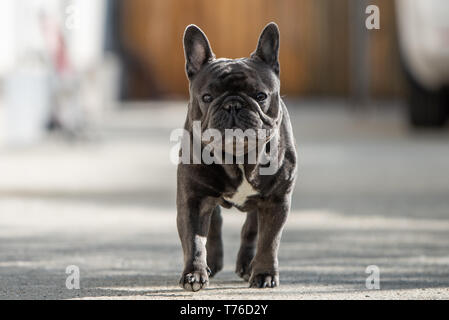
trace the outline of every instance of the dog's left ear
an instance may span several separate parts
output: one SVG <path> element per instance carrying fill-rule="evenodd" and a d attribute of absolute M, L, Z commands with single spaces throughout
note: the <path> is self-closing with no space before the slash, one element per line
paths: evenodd
<path fill-rule="evenodd" d="M 264 29 L 260 35 L 257 48 L 255 52 L 251 54 L 252 59 L 253 58 L 257 57 L 269 65 L 278 76 L 280 72 L 279 59 L 279 52 L 280 36 L 279 29 L 276 23 L 270 22 Z"/>
<path fill-rule="evenodd" d="M 208 40 L 206 36 L 202 30 L 197 26 L 192 24 L 187 27 L 184 34 L 184 47 L 186 62 L 186 72 L 189 79 L 191 79 L 194 75 L 198 73 L 202 66 L 206 63 L 216 58 L 212 51 Z"/>

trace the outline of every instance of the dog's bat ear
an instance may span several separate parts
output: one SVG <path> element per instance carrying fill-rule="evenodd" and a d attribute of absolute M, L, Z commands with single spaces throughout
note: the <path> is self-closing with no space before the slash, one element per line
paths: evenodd
<path fill-rule="evenodd" d="M 279 60 L 279 55 L 280 35 L 278 26 L 273 22 L 271 22 L 265 27 L 260 36 L 258 42 L 257 48 L 255 52 L 250 56 L 253 58 L 259 58 L 270 66 L 278 76 L 280 71 Z"/>
<path fill-rule="evenodd" d="M 212 51 L 208 40 L 206 36 L 202 30 L 195 25 L 191 24 L 186 29 L 184 35 L 184 48 L 186 63 L 186 72 L 189 79 L 191 79 L 194 75 L 198 73 L 202 66 L 206 63 L 216 58 Z"/>

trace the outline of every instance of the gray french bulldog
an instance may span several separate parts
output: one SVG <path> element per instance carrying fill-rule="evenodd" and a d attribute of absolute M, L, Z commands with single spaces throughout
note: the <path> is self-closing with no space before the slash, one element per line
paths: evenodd
<path fill-rule="evenodd" d="M 184 46 L 187 76 L 190 84 L 190 98 L 184 131 L 192 134 L 194 121 L 201 121 L 202 129 L 215 129 L 223 132 L 227 129 L 267 129 L 272 133 L 263 145 L 262 151 L 271 153 L 268 162 L 222 164 L 218 163 L 206 164 L 201 162 L 195 164 L 179 163 L 177 174 L 177 225 L 184 255 L 184 268 L 180 282 L 181 287 L 189 291 L 198 291 L 208 285 L 209 279 L 223 268 L 222 218 L 220 207 L 235 207 L 248 215 L 241 231 L 241 243 L 237 258 L 236 272 L 240 277 L 249 282 L 249 286 L 258 288 L 275 287 L 279 285 L 278 250 L 282 232 L 290 208 L 292 191 L 294 187 L 297 170 L 297 158 L 294 139 L 288 111 L 280 96 L 279 29 L 275 23 L 269 23 L 260 35 L 256 51 L 249 58 L 233 59 L 216 58 L 204 33 L 196 25 L 189 25 L 184 32 Z M 261 174 L 259 170 L 270 165 L 270 161 L 277 164 L 270 174 Z"/>

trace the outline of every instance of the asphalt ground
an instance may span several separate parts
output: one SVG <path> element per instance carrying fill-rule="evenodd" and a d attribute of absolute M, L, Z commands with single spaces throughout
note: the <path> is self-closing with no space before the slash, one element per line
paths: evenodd
<path fill-rule="evenodd" d="M 224 210 L 225 269 L 211 280 L 208 288 L 198 293 L 185 292 L 177 285 L 182 269 L 182 253 L 175 222 L 176 167 L 168 159 L 173 144 L 169 140 L 171 130 L 182 127 L 186 109 L 185 102 L 152 103 L 149 109 L 137 104 L 107 114 L 99 136 L 91 140 L 66 142 L 57 137 L 50 137 L 40 145 L 27 148 L 0 148 L 0 299 L 344 299 L 449 299 L 449 130 L 413 132 L 405 124 L 401 108 L 393 105 L 364 109 L 355 112 L 338 101 L 299 101 L 288 103 L 299 151 L 300 167 L 298 181 L 293 198 L 292 210 L 283 234 L 279 256 L 281 287 L 273 289 L 250 289 L 234 272 L 240 228 L 245 215 L 235 210 Z M 66 267 L 74 264 L 80 268 L 80 289 L 66 289 Z M 366 268 L 372 265 L 379 267 L 380 290 L 366 289 Z"/>

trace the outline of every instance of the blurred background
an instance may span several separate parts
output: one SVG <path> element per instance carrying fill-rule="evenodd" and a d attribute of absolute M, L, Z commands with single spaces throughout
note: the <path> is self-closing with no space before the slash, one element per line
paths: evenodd
<path fill-rule="evenodd" d="M 43 123 L 50 129 L 60 129 L 72 135 L 80 134 L 84 129 L 97 129 L 104 110 L 113 108 L 116 101 L 181 100 L 186 98 L 188 91 L 184 70 L 184 59 L 181 40 L 186 24 L 195 23 L 207 32 L 216 55 L 233 58 L 246 56 L 253 51 L 260 31 L 267 22 L 276 21 L 282 31 L 281 62 L 283 66 L 281 77 L 283 95 L 289 98 L 317 98 L 345 100 L 355 109 L 386 102 L 408 100 L 408 120 L 414 126 L 443 126 L 447 117 L 447 61 L 448 25 L 445 13 L 446 4 L 440 0 L 432 0 L 426 5 L 419 1 L 369 1 L 348 0 L 339 2 L 298 0 L 268 1 L 219 1 L 215 3 L 197 0 L 179 1 L 118 0 L 80 1 L 2 1 L 2 48 L 0 56 L 0 75 L 2 83 L 2 132 L 8 141 L 39 139 Z M 372 30 L 363 27 L 368 16 L 365 10 L 369 4 L 376 4 L 380 11 L 381 28 Z M 28 91 L 27 97 L 22 94 L 24 90 Z M 26 102 L 35 101 L 33 106 Z"/>
<path fill-rule="evenodd" d="M 209 0 L 0 0 L 0 298 L 118 297 L 123 296 L 159 298 L 187 297 L 174 289 L 183 264 L 175 224 L 176 167 L 168 160 L 172 146 L 169 132 L 183 126 L 187 105 L 188 83 L 185 75 L 182 37 L 185 27 L 193 22 L 205 31 L 217 57 L 239 58 L 254 51 L 260 32 L 269 21 L 276 21 L 281 31 L 281 90 L 291 114 L 300 158 L 300 172 L 291 213 L 280 255 L 287 291 L 258 294 L 266 298 L 296 298 L 313 293 L 314 297 L 335 298 L 364 297 L 365 267 L 370 264 L 380 265 L 386 292 L 371 295 L 378 298 L 448 298 L 449 276 L 449 131 L 446 125 L 449 107 L 449 2 L 444 0 L 279 0 Z M 233 290 L 219 293 L 229 298 L 244 286 L 232 273 L 243 216 L 232 209 L 225 217 L 226 267 L 215 283 L 216 288 L 229 287 Z M 80 265 L 83 273 L 81 292 L 65 290 L 65 267 L 70 264 Z M 380 29 L 367 30 L 368 4 L 379 7 Z"/>

